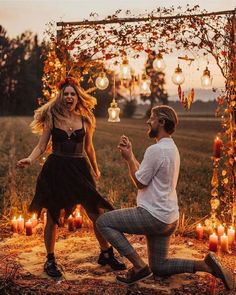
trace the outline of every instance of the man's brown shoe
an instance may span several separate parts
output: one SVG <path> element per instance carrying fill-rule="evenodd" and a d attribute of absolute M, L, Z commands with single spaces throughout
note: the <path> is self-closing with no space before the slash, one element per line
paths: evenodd
<path fill-rule="evenodd" d="M 227 290 L 232 290 L 234 287 L 234 280 L 233 276 L 230 271 L 226 270 L 222 265 L 218 258 L 217 257 L 213 252 L 209 252 L 205 258 L 204 260 L 207 265 L 212 269 L 212 273 L 215 277 L 220 278 L 223 282 Z"/>
<path fill-rule="evenodd" d="M 122 277 L 123 276 L 118 276 L 116 277 L 116 281 L 119 283 L 127 286 L 128 285 L 132 285 L 138 282 L 148 278 L 152 276 L 153 275 L 148 265 L 147 265 L 139 271 L 137 272 L 134 271 L 134 268 L 129 269 L 127 273 L 126 272 L 126 276 Z"/>

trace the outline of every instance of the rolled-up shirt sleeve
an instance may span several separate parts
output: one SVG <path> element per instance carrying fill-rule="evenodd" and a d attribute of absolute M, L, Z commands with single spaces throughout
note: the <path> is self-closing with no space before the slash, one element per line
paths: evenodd
<path fill-rule="evenodd" d="M 144 155 L 144 157 L 140 165 L 139 170 L 136 171 L 135 175 L 138 181 L 142 184 L 146 186 L 148 185 L 161 166 L 164 160 L 163 152 L 161 148 L 155 148 L 155 149 L 150 146 L 146 151 Z"/>

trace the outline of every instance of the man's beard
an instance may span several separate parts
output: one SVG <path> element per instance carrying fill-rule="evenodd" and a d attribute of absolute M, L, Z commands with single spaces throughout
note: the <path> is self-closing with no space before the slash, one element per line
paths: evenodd
<path fill-rule="evenodd" d="M 151 138 L 156 138 L 157 137 L 159 133 L 159 129 L 155 129 L 155 130 L 151 128 L 151 125 L 150 128 L 148 132 L 148 136 Z"/>

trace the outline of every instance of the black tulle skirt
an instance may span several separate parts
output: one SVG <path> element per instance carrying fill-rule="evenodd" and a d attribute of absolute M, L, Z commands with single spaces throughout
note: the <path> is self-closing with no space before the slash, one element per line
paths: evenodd
<path fill-rule="evenodd" d="M 36 212 L 39 216 L 43 208 L 47 208 L 54 222 L 59 224 L 60 211 L 64 208 L 66 216 L 69 216 L 73 211 L 77 204 L 81 204 L 88 213 L 99 213 L 99 208 L 102 208 L 112 210 L 113 208 L 109 202 L 107 201 L 97 192 L 94 180 L 91 174 L 90 165 L 85 157 L 78 157 L 78 158 L 59 156 L 51 154 L 46 161 L 42 168 L 37 180 L 35 195 L 29 208 L 29 212 Z"/>

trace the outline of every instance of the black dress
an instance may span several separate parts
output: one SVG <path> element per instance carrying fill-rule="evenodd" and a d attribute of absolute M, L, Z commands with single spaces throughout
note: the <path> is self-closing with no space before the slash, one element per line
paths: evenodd
<path fill-rule="evenodd" d="M 53 119 L 52 140 L 52 154 L 50 154 L 42 168 L 37 180 L 35 195 L 29 208 L 29 212 L 37 212 L 39 216 L 43 208 L 47 208 L 54 222 L 59 224 L 60 210 L 64 208 L 67 218 L 72 212 L 77 204 L 81 204 L 88 213 L 99 213 L 99 208 L 103 208 L 111 210 L 114 209 L 108 201 L 107 201 L 97 192 L 94 180 L 91 174 L 91 168 L 86 156 L 84 155 L 83 146 L 85 131 L 83 119 L 82 120 L 82 128 L 74 131 L 69 135 L 65 130 L 55 127 L 54 121 Z"/>

